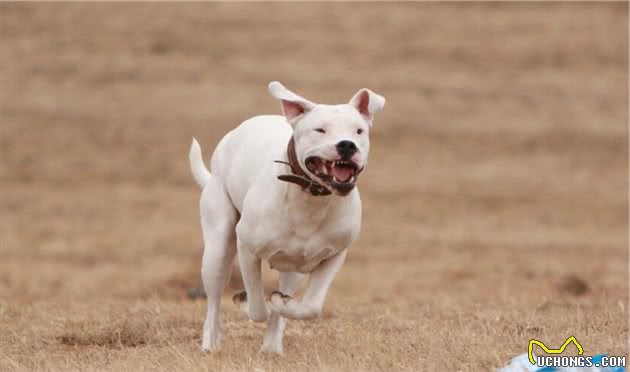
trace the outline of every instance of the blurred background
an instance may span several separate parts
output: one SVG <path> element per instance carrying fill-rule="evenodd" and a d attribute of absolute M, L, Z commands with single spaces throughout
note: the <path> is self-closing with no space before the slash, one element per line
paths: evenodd
<path fill-rule="evenodd" d="M 0 366 L 2 370 L 277 369 L 377 370 L 381 369 L 486 370 L 503 365 L 511 357 L 526 351 L 530 337 L 556 346 L 575 334 L 587 354 L 628 352 L 628 3 L 395 3 L 17 4 L 1 3 L 0 8 L 0 215 Z M 225 341 L 220 355 L 202 355 L 198 348 L 205 303 L 188 297 L 187 289 L 198 285 L 201 250 L 198 204 L 199 191 L 189 173 L 187 153 L 193 135 L 200 141 L 207 160 L 223 135 L 250 116 L 281 112 L 265 89 L 273 79 L 316 102 L 344 103 L 364 86 L 387 97 L 386 109 L 377 115 L 371 135 L 370 165 L 359 183 L 365 210 L 362 232 L 329 295 L 323 320 L 290 323 L 283 359 L 257 355 L 263 326 L 242 321 L 230 300 L 224 302 Z M 237 280 L 226 291 L 226 300 L 238 288 Z"/>

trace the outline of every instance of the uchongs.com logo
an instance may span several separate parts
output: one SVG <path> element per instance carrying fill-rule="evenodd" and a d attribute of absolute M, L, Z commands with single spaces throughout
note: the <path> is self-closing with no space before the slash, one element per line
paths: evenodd
<path fill-rule="evenodd" d="M 591 367 L 602 368 L 611 368 L 610 371 L 623 371 L 626 364 L 626 356 L 610 356 L 603 354 L 592 356 L 588 355 L 584 355 L 584 350 L 581 344 L 577 340 L 575 336 L 570 336 L 559 348 L 555 349 L 547 347 L 543 342 L 533 339 L 529 340 L 528 351 L 528 357 L 531 364 L 538 367 L 561 368 Z M 577 355 L 561 355 L 571 343 L 577 348 Z M 535 345 L 539 346 L 547 355 L 535 355 L 533 351 Z"/>

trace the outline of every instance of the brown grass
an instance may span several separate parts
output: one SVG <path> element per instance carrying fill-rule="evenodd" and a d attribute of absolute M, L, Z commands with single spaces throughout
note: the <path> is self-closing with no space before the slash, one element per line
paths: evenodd
<path fill-rule="evenodd" d="M 0 4 L 1 87 L 0 370 L 109 371 L 234 370 L 489 370 L 526 351 L 528 339 L 536 337 L 553 346 L 574 334 L 588 353 L 627 354 L 628 322 L 627 3 L 393 4 L 9 4 Z M 189 300 L 186 290 L 197 285 L 201 246 L 197 201 L 199 193 L 188 173 L 187 154 L 191 136 L 197 136 L 208 155 L 223 133 L 254 114 L 279 112 L 277 104 L 265 93 L 266 82 L 276 79 L 318 102 L 341 102 L 363 85 L 385 95 L 389 102 L 373 128 L 370 166 L 360 184 L 364 206 L 364 228 L 333 288 L 321 320 L 289 323 L 285 358 L 257 354 L 263 326 L 242 320 L 229 300 L 223 305 L 225 336 L 221 353 L 203 355 L 198 347 L 205 302 Z"/>

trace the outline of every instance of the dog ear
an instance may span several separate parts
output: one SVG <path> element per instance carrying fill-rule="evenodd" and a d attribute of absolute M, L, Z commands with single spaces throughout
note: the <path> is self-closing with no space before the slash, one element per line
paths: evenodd
<path fill-rule="evenodd" d="M 360 114 L 364 116 L 370 125 L 372 124 L 373 115 L 377 112 L 382 110 L 384 106 L 386 101 L 384 97 L 375 93 L 368 89 L 364 88 L 356 93 L 352 98 L 349 103 L 349 104 L 353 106 L 358 110 Z"/>
<path fill-rule="evenodd" d="M 274 81 L 269 84 L 268 89 L 270 94 L 281 101 L 283 114 L 291 125 L 295 125 L 306 113 L 314 108 L 316 104 L 288 90 L 280 82 Z"/>

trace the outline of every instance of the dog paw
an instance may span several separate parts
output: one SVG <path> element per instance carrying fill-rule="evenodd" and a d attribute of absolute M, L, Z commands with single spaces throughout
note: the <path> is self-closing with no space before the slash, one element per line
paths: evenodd
<path fill-rule="evenodd" d="M 301 302 L 291 297 L 275 291 L 271 296 L 269 303 L 269 308 L 272 312 L 288 319 L 305 320 L 317 318 L 321 312 L 321 306 Z"/>
<path fill-rule="evenodd" d="M 246 303 L 247 301 L 247 293 L 244 289 L 243 291 L 238 292 L 232 297 L 232 301 L 235 305 L 240 306 L 242 303 Z"/>
<path fill-rule="evenodd" d="M 269 310 L 267 304 L 266 304 L 260 309 L 255 308 L 251 309 L 248 300 L 246 291 L 241 291 L 232 296 L 232 301 L 241 311 L 245 319 L 251 320 L 255 322 L 263 322 L 267 320 L 269 315 Z"/>
<path fill-rule="evenodd" d="M 265 322 L 267 321 L 270 314 L 270 312 L 267 306 L 266 305 L 261 309 L 250 309 L 249 313 L 248 311 L 249 319 L 255 322 Z"/>
<path fill-rule="evenodd" d="M 290 295 L 286 295 L 279 291 L 273 291 L 270 296 L 270 302 L 277 305 L 286 304 L 291 300 L 293 299 Z"/>
<path fill-rule="evenodd" d="M 283 353 L 283 348 L 281 342 L 280 343 L 272 342 L 268 342 L 270 343 L 264 342 L 259 351 L 261 353 L 271 354 L 282 355 Z"/>
<path fill-rule="evenodd" d="M 217 352 L 220 350 L 221 338 L 221 333 L 216 334 L 214 337 L 212 335 L 204 333 L 201 348 L 203 352 Z"/>
<path fill-rule="evenodd" d="M 244 317 L 248 318 L 247 296 L 247 294 L 245 290 L 238 292 L 232 297 L 232 301 L 239 309 L 244 316 Z"/>
<path fill-rule="evenodd" d="M 218 344 L 216 345 L 202 346 L 202 352 L 207 353 L 212 353 L 217 352 L 221 349 L 220 348 Z"/>
<path fill-rule="evenodd" d="M 278 291 L 275 291 L 271 293 L 269 301 L 269 307 L 272 312 L 277 313 L 283 316 L 286 314 L 290 307 L 294 306 L 298 303 L 290 296 L 282 293 Z"/>

